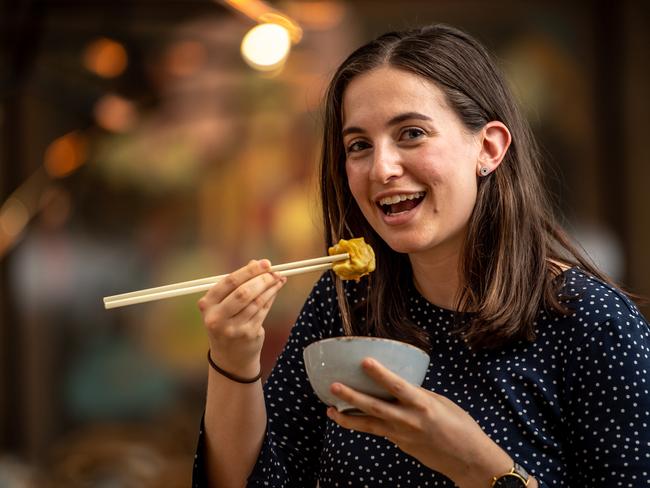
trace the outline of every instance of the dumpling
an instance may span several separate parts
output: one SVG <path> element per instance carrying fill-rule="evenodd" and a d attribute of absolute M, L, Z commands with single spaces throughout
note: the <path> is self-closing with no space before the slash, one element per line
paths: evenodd
<path fill-rule="evenodd" d="M 342 280 L 354 280 L 359 281 L 362 276 L 366 275 L 375 270 L 375 256 L 372 247 L 366 243 L 363 237 L 348 240 L 342 239 L 335 245 L 328 249 L 329 255 L 348 253 L 350 256 L 348 260 L 341 261 L 333 263 L 333 270 Z"/>

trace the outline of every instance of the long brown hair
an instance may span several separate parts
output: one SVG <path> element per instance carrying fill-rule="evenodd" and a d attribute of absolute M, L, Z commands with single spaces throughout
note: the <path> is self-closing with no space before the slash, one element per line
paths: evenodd
<path fill-rule="evenodd" d="M 477 198 L 462 251 L 459 271 L 463 285 L 457 308 L 474 312 L 457 330 L 472 349 L 494 348 L 514 340 L 534 340 L 534 320 L 541 306 L 563 313 L 568 312 L 558 296 L 560 263 L 580 266 L 591 274 L 608 281 L 571 242 L 554 217 L 541 180 L 541 159 L 529 126 L 517 106 L 502 75 L 483 46 L 466 33 L 446 25 L 435 25 L 406 31 L 387 33 L 354 51 L 335 72 L 326 95 L 321 165 L 321 193 L 327 246 L 343 238 L 364 236 L 376 252 L 377 270 L 366 280 L 367 294 L 362 321 L 350 307 L 341 282 L 337 278 L 337 292 L 346 333 L 381 336 L 403 340 L 429 350 L 427 332 L 409 320 L 409 295 L 412 290 L 412 272 L 408 256 L 391 250 L 366 221 L 349 190 L 345 167 L 345 152 L 342 139 L 342 102 L 345 89 L 353 78 L 381 66 L 389 66 L 415 74 L 432 82 L 442 90 L 450 107 L 454 110 L 468 130 L 476 133 L 489 121 L 502 121 L 510 130 L 512 142 L 500 166 L 490 175 L 479 179 Z"/>

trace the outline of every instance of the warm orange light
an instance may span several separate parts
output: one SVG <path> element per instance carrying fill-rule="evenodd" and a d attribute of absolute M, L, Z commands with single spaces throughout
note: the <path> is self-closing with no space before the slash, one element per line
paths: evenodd
<path fill-rule="evenodd" d="M 88 45 L 84 52 L 83 58 L 84 66 L 90 71 L 102 77 L 111 78 L 118 76 L 125 70 L 128 62 L 128 57 L 125 49 L 120 43 L 108 38 L 99 38 Z"/>
<path fill-rule="evenodd" d="M 30 212 L 22 201 L 13 195 L 5 203 L 0 210 L 0 228 L 7 237 L 14 238 L 20 234 L 27 224 L 30 218 Z"/>
<path fill-rule="evenodd" d="M 53 141 L 45 151 L 44 162 L 45 169 L 50 176 L 54 178 L 60 178 L 69 175 L 85 162 L 87 149 L 87 142 L 85 136 L 77 132 L 71 132 Z"/>
<path fill-rule="evenodd" d="M 257 20 L 258 17 L 264 13 L 268 12 L 273 9 L 269 5 L 264 2 L 260 0 L 222 0 L 227 4 L 238 11 L 252 19 Z"/>
<path fill-rule="evenodd" d="M 7 253 L 19 240 L 27 226 L 37 210 L 37 201 L 44 187 L 48 183 L 49 179 L 41 167 L 28 178 L 9 196 L 5 202 L 0 205 L 0 259 L 2 259 Z"/>
<path fill-rule="evenodd" d="M 293 2 L 287 5 L 289 15 L 310 29 L 315 30 L 326 30 L 331 29 L 342 22 L 345 15 L 345 6 L 338 1 L 324 0 L 319 1 L 299 2 Z"/>
<path fill-rule="evenodd" d="M 270 23 L 280 25 L 286 29 L 293 44 L 299 43 L 302 39 L 303 32 L 301 27 L 287 15 L 276 11 L 261 14 L 256 20 L 260 23 Z"/>
<path fill-rule="evenodd" d="M 136 108 L 132 102 L 122 97 L 112 94 L 108 94 L 99 99 L 96 103 L 94 109 L 95 118 L 99 126 L 109 131 L 121 133 L 126 132 L 133 128 L 137 121 L 138 116 Z"/>
<path fill-rule="evenodd" d="M 303 33 L 301 27 L 287 15 L 277 10 L 262 0 L 220 0 L 224 3 L 255 21 L 259 23 L 271 23 L 283 26 L 288 32 L 293 44 L 297 44 L 302 38 Z"/>

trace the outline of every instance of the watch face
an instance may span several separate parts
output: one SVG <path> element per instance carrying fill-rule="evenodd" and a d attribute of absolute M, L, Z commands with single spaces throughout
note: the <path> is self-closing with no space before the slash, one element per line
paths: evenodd
<path fill-rule="evenodd" d="M 512 474 L 507 474 L 502 476 L 497 480 L 493 486 L 493 488 L 526 488 L 526 483 L 522 479 L 522 478 L 516 475 Z"/>

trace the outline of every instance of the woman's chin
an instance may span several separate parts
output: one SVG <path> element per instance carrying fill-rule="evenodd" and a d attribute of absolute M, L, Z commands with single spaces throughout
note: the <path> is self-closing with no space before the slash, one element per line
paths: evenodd
<path fill-rule="evenodd" d="M 417 253 L 423 251 L 427 247 L 415 242 L 407 241 L 403 240 L 389 239 L 385 241 L 392 250 L 398 253 L 409 254 Z"/>

